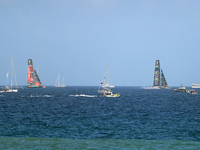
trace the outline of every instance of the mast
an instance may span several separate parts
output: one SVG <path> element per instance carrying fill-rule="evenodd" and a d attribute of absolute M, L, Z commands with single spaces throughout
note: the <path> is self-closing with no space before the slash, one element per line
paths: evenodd
<path fill-rule="evenodd" d="M 15 69 L 13 61 L 13 56 L 12 58 L 13 70 L 14 76 L 16 87 L 17 89 L 17 81 L 16 76 Z"/>
<path fill-rule="evenodd" d="M 55 86 L 60 86 L 60 73 L 59 73 L 57 78 L 56 81 Z"/>
<path fill-rule="evenodd" d="M 12 91 L 13 81 L 13 77 L 14 75 L 15 84 L 17 89 L 17 83 L 15 71 L 13 59 L 13 55 L 11 58 L 11 89 Z M 7 73 L 7 80 L 8 78 L 8 74 L 10 73 Z"/>
<path fill-rule="evenodd" d="M 106 67 L 104 77 L 103 84 L 107 84 L 109 79 L 108 79 L 107 75 L 108 77 L 108 69 L 107 71 L 108 65 L 106 65 Z"/>
<path fill-rule="evenodd" d="M 11 89 L 12 91 L 13 78 L 13 57 L 11 57 Z"/>
<path fill-rule="evenodd" d="M 98 89 L 98 93 L 104 93 L 111 90 L 108 88 L 114 88 L 114 86 L 109 84 L 109 78 L 108 65 L 106 65 L 106 67 L 104 75 L 102 80 Z"/>
<path fill-rule="evenodd" d="M 63 87 L 64 85 L 64 75 L 63 77 Z"/>
<path fill-rule="evenodd" d="M 13 91 L 12 85 L 13 87 L 13 80 L 15 80 L 15 82 L 16 88 L 17 88 L 17 83 L 15 71 L 13 59 L 13 55 L 11 58 L 11 69 L 10 73 L 11 71 L 10 82 L 10 91 L 13 92 Z M 9 82 L 8 83 L 9 78 L 9 70 L 6 75 L 7 81 L 7 85 Z M 14 90 L 15 91 L 17 91 L 17 89 L 15 89 Z M 9 86 L 6 87 L 9 88 Z"/>
<path fill-rule="evenodd" d="M 160 61 L 158 60 L 156 60 L 155 65 L 154 78 L 153 82 L 153 86 L 156 87 L 160 88 Z"/>
<path fill-rule="evenodd" d="M 109 76 L 108 65 L 106 65 L 106 68 L 103 80 L 104 81 L 100 84 L 102 84 L 102 87 L 114 88 L 114 86 L 109 84 Z"/>

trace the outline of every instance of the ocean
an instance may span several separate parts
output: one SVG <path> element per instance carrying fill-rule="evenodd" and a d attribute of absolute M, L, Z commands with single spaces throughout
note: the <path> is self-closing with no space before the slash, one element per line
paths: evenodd
<path fill-rule="evenodd" d="M 50 87 L 44 88 L 32 89 L 21 87 L 18 93 L 0 93 L 0 149 L 126 149 L 173 149 L 177 150 L 190 149 L 200 149 L 200 95 L 190 95 L 186 93 L 175 92 L 170 89 L 152 90 L 154 89 L 144 89 L 141 87 L 117 87 L 113 89 L 113 93 L 121 93 L 121 96 L 117 98 L 113 97 L 103 97 L 97 93 L 98 87 L 74 86 L 62 88 Z M 200 88 L 196 90 L 200 93 Z"/>

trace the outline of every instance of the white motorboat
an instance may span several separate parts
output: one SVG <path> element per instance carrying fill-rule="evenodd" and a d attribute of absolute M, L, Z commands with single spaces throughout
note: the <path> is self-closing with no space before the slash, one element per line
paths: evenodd
<path fill-rule="evenodd" d="M 194 88 L 200 88 L 200 84 L 193 84 L 195 83 L 191 84 L 191 87 Z"/>
<path fill-rule="evenodd" d="M 189 94 L 198 94 L 198 92 L 197 92 L 193 89 L 189 90 L 187 90 L 185 91 Z"/>
<path fill-rule="evenodd" d="M 121 94 L 117 93 L 118 94 L 112 94 L 114 93 L 110 90 L 112 89 L 104 88 L 104 92 L 105 91 L 103 95 L 103 97 L 120 97 Z"/>

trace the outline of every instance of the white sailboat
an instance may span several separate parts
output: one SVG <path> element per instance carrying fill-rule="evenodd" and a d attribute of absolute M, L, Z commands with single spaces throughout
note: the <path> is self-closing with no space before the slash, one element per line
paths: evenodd
<path fill-rule="evenodd" d="M 17 83 L 15 71 L 13 60 L 13 57 L 11 57 L 11 86 L 9 87 L 10 86 L 6 86 L 1 90 L 3 91 L 0 91 L 1 92 L 18 92 Z M 16 83 L 16 88 L 13 88 L 13 77 L 14 75 L 15 85 Z M 7 77 L 7 81 L 8 83 L 9 72 L 8 72 L 6 76 Z"/>
<path fill-rule="evenodd" d="M 61 86 L 60 81 L 60 74 L 59 72 L 57 79 L 56 80 L 55 87 L 65 87 L 64 80 L 64 76 L 63 79 L 63 84 Z"/>

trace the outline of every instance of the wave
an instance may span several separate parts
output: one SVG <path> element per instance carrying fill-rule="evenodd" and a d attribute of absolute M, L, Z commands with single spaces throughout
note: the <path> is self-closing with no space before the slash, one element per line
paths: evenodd
<path fill-rule="evenodd" d="M 34 95 L 33 94 L 26 96 L 21 96 L 24 97 L 54 97 L 54 95 L 47 95 L 49 94 L 45 95 Z"/>
<path fill-rule="evenodd" d="M 97 97 L 97 95 L 89 95 L 81 94 L 79 95 L 70 95 L 68 96 L 77 97 Z"/>
<path fill-rule="evenodd" d="M 54 95 L 44 95 L 44 97 L 54 97 Z"/>
<path fill-rule="evenodd" d="M 155 88 L 149 87 L 142 87 L 142 89 L 153 89 Z"/>

